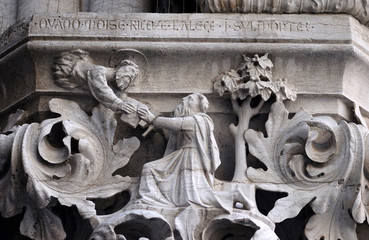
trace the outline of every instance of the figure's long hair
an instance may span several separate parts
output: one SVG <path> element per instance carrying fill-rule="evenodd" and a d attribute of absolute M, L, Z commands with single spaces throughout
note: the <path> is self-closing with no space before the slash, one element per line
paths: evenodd
<path fill-rule="evenodd" d="M 171 115 L 175 117 L 180 117 L 187 116 L 191 113 L 191 109 L 190 109 L 182 103 L 180 103 L 173 110 Z M 207 98 L 202 94 L 198 93 L 195 93 L 193 94 L 197 96 L 199 103 L 199 107 L 201 112 L 206 113 L 209 108 L 209 103 Z"/>
<path fill-rule="evenodd" d="M 204 95 L 199 93 L 195 93 L 198 97 L 200 101 L 200 108 L 201 112 L 206 113 L 208 111 L 209 107 L 209 102 L 208 100 Z"/>

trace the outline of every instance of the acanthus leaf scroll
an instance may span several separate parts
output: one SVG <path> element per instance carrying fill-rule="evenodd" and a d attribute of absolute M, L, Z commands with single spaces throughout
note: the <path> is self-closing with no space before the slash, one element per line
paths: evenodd
<path fill-rule="evenodd" d="M 250 129 L 244 134 L 249 146 L 250 152 L 267 166 L 267 170 L 249 168 L 247 172 L 249 179 L 262 189 L 273 191 L 287 192 L 288 196 L 280 199 L 276 202 L 274 207 L 267 216 L 275 222 L 280 222 L 288 218 L 295 217 L 305 205 L 309 204 L 316 215 L 311 217 L 304 231 L 308 239 L 356 239 L 356 227 L 357 215 L 354 204 L 361 195 L 360 187 L 362 183 L 364 158 L 364 136 L 367 130 L 362 127 L 352 123 L 349 124 L 343 121 L 339 123 L 329 117 L 314 117 L 303 111 L 298 112 L 292 119 L 288 119 L 288 112 L 282 104 L 274 102 L 266 124 L 267 138 L 261 133 Z M 323 225 L 327 222 L 331 224 Z"/>
<path fill-rule="evenodd" d="M 11 144 L 10 167 L 1 182 L 3 204 L 1 211 L 4 216 L 12 216 L 20 212 L 22 208 L 26 206 L 26 212 L 20 228 L 21 233 L 33 239 L 64 239 L 66 236 L 59 218 L 51 210 L 56 200 L 63 206 L 76 206 L 80 214 L 84 218 L 89 219 L 92 225 L 97 223 L 95 206 L 91 199 L 98 198 L 106 198 L 129 189 L 138 179 L 112 174 L 118 169 L 126 165 L 130 157 L 138 148 L 140 144 L 137 138 L 121 139 L 115 144 L 113 143 L 116 126 L 116 121 L 113 116 L 114 112 L 100 105 L 92 110 L 92 116 L 88 116 L 75 102 L 53 98 L 50 102 L 50 110 L 61 115 L 57 118 L 45 120 L 41 124 L 35 123 L 23 125 L 15 129 L 15 134 Z M 119 150 L 113 150 L 118 146 Z M 9 206 L 10 201 L 13 205 Z"/>
<path fill-rule="evenodd" d="M 205 95 L 198 93 L 190 94 L 175 108 L 173 117 L 156 116 L 148 110 L 147 106 L 127 96 L 124 92 L 136 77 L 142 77 L 142 63 L 148 60 L 136 50 L 118 51 L 116 57 L 112 57 L 110 68 L 94 64 L 86 51 L 74 50 L 62 54 L 55 61 L 54 80 L 63 87 L 70 88 L 78 87 L 89 91 L 99 103 L 89 116 L 76 102 L 60 99 L 52 99 L 49 104 L 50 111 L 61 116 L 35 123 L 24 124 L 20 112 L 10 120 L 5 132 L 0 135 L 0 210 L 3 217 L 16 216 L 26 209 L 20 228 L 22 234 L 34 239 L 66 239 L 62 221 L 52 210 L 56 202 L 66 207 L 75 206 L 81 216 L 89 221 L 93 229 L 90 239 L 128 239 L 133 238 L 206 240 L 223 239 L 228 236 L 258 240 L 277 240 L 275 224 L 296 216 L 308 204 L 315 214 L 309 220 L 305 229 L 305 236 L 309 239 L 357 239 L 355 230 L 356 224 L 368 220 L 369 206 L 369 153 L 368 129 L 360 125 L 343 121 L 338 122 L 329 116 L 313 116 L 302 109 L 291 117 L 283 102 L 289 100 L 296 101 L 297 93 L 284 78 L 273 79 L 272 70 L 274 66 L 268 54 L 250 56 L 244 55 L 238 67 L 222 74 L 214 81 L 214 89 L 221 96 L 229 96 L 238 122 L 230 125 L 230 132 L 234 138 L 236 167 L 232 181 L 222 181 L 215 178 L 214 172 L 220 163 L 219 152 L 213 133 L 215 125 L 206 112 L 210 104 Z M 141 144 L 136 137 L 114 141 L 118 118 L 134 128 L 142 121 L 155 127 L 171 130 L 171 135 L 164 157 L 144 165 L 140 178 L 115 175 L 115 171 L 125 166 Z M 110 197 L 123 191 L 130 191 L 129 202 L 122 208 L 109 215 L 97 215 L 93 199 Z M 265 216 L 258 210 L 256 194 L 257 189 L 286 193 Z M 260 114 L 262 107 L 270 110 L 263 130 L 250 129 L 251 119 Z M 247 163 L 247 152 L 264 164 L 265 169 L 250 167 Z M 141 64 L 129 58 L 129 54 L 134 54 Z"/>
<path fill-rule="evenodd" d="M 310 205 L 315 214 L 310 219 L 305 229 L 305 234 L 308 239 L 357 239 L 356 232 L 356 222 L 363 223 L 368 215 L 368 175 L 364 173 L 367 160 L 367 140 L 368 130 L 363 126 L 343 121 L 337 123 L 333 118 L 327 116 L 315 117 L 302 110 L 298 112 L 290 119 L 289 113 L 282 102 L 286 100 L 296 100 L 296 93 L 288 84 L 286 79 L 279 79 L 273 82 L 271 71 L 273 65 L 268 59 L 268 53 L 259 58 L 257 54 L 252 58 L 244 56 L 244 60 L 236 70 L 231 70 L 218 77 L 214 83 L 214 88 L 221 96 L 226 93 L 230 93 L 233 109 L 238 118 L 238 125 L 231 124 L 230 129 L 235 138 L 236 168 L 233 180 L 247 184 L 255 184 L 255 188 L 270 191 L 287 193 L 287 196 L 276 201 L 268 216 L 273 222 L 278 223 L 286 219 L 295 217 L 306 205 Z M 250 119 L 258 114 L 261 107 L 271 94 L 275 95 L 276 102 L 272 104 L 264 132 L 249 129 Z M 246 150 L 246 143 L 250 153 L 265 165 L 266 170 L 247 167 Z M 251 107 L 251 103 L 257 96 L 261 98 L 256 106 Z"/>

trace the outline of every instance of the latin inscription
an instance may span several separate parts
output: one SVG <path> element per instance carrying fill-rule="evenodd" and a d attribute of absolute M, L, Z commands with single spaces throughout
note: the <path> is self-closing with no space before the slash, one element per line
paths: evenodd
<path fill-rule="evenodd" d="M 286 21 L 287 22 L 279 21 L 244 21 L 226 20 L 225 24 L 224 26 L 226 31 L 236 31 L 234 32 L 246 30 L 256 32 L 307 32 L 314 28 L 314 26 L 312 26 L 307 23 L 298 22 L 298 23 Z"/>
<path fill-rule="evenodd" d="M 205 19 L 193 20 L 181 20 L 161 19 L 157 20 L 143 19 L 90 19 L 65 18 L 42 18 L 34 24 L 40 29 L 53 30 L 60 30 L 58 31 L 69 30 L 87 31 L 91 30 L 96 31 L 101 30 L 120 31 L 168 31 L 205 32 L 209 33 L 217 31 L 236 32 L 248 31 L 255 32 L 307 32 L 313 29 L 315 27 L 305 22 L 278 21 L 272 20 L 267 20 L 263 21 L 259 20 L 241 20 L 223 19 L 209 20 Z"/>

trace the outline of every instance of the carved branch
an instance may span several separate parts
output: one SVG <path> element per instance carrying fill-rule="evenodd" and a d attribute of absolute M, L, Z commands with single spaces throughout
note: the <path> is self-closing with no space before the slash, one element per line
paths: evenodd
<path fill-rule="evenodd" d="M 247 179 L 247 175 L 246 172 L 247 168 L 246 145 L 246 141 L 244 137 L 244 134 L 247 129 L 249 129 L 250 120 L 259 113 L 259 111 L 264 104 L 264 100 L 261 100 L 255 108 L 251 108 L 251 102 L 253 98 L 249 96 L 242 102 L 241 107 L 236 100 L 232 99 L 232 105 L 236 114 L 238 118 L 238 125 L 236 126 L 233 124 L 230 125 L 230 130 L 235 139 L 235 171 L 233 181 L 243 181 Z"/>
<path fill-rule="evenodd" d="M 243 136 L 245 132 L 249 127 L 251 118 L 258 114 L 265 101 L 267 101 L 272 95 L 275 95 L 278 102 L 282 102 L 287 99 L 294 101 L 296 98 L 296 92 L 287 83 L 287 79 L 278 79 L 273 82 L 272 79 L 272 67 L 274 66 L 267 53 L 260 57 L 256 54 L 251 58 L 243 54 L 243 59 L 236 71 L 232 69 L 222 75 L 218 76 L 214 83 L 214 88 L 221 96 L 225 93 L 230 93 L 230 95 L 234 112 L 238 118 L 238 125 L 231 124 L 229 127 L 231 135 L 235 138 L 235 171 L 233 181 L 243 181 L 247 180 L 247 176 L 246 171 L 247 167 L 246 146 L 246 141 Z M 256 107 L 252 108 L 251 105 L 252 100 L 259 95 L 262 98 Z"/>

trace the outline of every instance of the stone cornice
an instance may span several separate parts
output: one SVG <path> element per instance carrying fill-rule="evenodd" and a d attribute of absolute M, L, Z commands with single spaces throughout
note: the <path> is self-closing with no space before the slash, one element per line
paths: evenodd
<path fill-rule="evenodd" d="M 197 91 L 208 94 L 213 92 L 211 82 L 203 81 L 195 85 L 190 85 L 185 81 L 176 81 L 178 91 L 165 82 L 156 80 L 169 78 L 163 69 L 170 66 L 186 73 L 186 76 L 192 79 L 213 79 L 217 76 L 218 70 L 210 74 L 203 70 L 201 74 L 188 72 L 174 62 L 173 57 L 184 66 L 195 66 L 192 59 L 181 57 L 192 53 L 203 63 L 208 62 L 213 54 L 229 53 L 228 59 L 234 59 L 233 54 L 243 49 L 252 49 L 262 53 L 268 51 L 272 56 L 283 51 L 289 52 L 288 57 L 300 62 L 308 62 L 317 81 L 327 74 L 322 66 L 332 66 L 326 88 L 321 88 L 319 84 L 311 84 L 312 75 L 307 75 L 302 71 L 296 70 L 285 72 L 282 61 L 277 62 L 279 66 L 274 74 L 278 76 L 282 74 L 288 78 L 303 84 L 298 90 L 299 94 L 329 95 L 329 106 L 324 111 L 311 109 L 310 98 L 299 98 L 294 111 L 298 111 L 301 107 L 315 114 L 337 114 L 345 119 L 352 119 L 352 112 L 348 103 L 356 102 L 366 110 L 369 102 L 367 94 L 363 91 L 358 94 L 351 91 L 352 77 L 345 74 L 348 66 L 357 66 L 361 64 L 350 60 L 350 56 L 360 55 L 364 65 L 368 64 L 367 58 L 369 46 L 369 30 L 350 15 L 338 14 L 317 14 L 312 16 L 307 14 L 214 14 L 210 13 L 196 14 L 161 14 L 147 13 L 113 14 L 80 13 L 75 14 L 34 14 L 32 18 L 11 27 L 0 38 L 0 63 L 5 63 L 0 69 L 4 81 L 4 95 L 0 95 L 4 100 L 0 105 L 0 116 L 22 102 L 32 102 L 41 97 L 46 104 L 52 96 L 60 96 L 64 94 L 71 96 L 80 96 L 87 93 L 65 91 L 54 85 L 49 71 L 40 71 L 45 68 L 50 69 L 55 53 L 77 48 L 87 50 L 104 65 L 108 66 L 107 59 L 102 59 L 98 52 L 103 51 L 108 46 L 113 49 L 128 48 L 138 49 L 143 52 L 165 49 L 167 58 L 163 58 L 164 63 L 158 65 L 155 58 L 149 59 L 151 71 L 158 76 L 148 79 L 155 85 L 155 89 L 142 87 L 143 82 L 137 82 L 128 90 L 129 94 L 166 94 L 189 93 Z M 355 71 L 355 85 L 361 86 L 366 85 L 366 70 Z M 325 55 L 335 53 L 336 64 L 327 63 Z M 11 90 L 12 86 L 24 84 L 26 78 L 31 87 Z M 317 45 L 322 50 L 319 58 L 310 54 Z M 344 84 L 337 84 L 336 79 L 344 78 Z M 43 79 L 43 84 L 36 84 L 36 78 Z M 155 44 L 141 44 L 152 40 Z M 310 53 L 302 56 L 299 51 Z M 188 52 L 186 46 L 190 46 L 192 52 Z M 34 109 L 41 110 L 36 106 L 45 106 L 36 104 Z M 341 100 L 334 100 L 338 95 Z M 19 64 L 19 58 L 24 62 Z M 179 41 L 182 47 L 178 48 Z M 224 71 L 223 66 L 219 72 Z M 206 42 L 207 48 L 203 48 Z"/>
<path fill-rule="evenodd" d="M 356 42 L 360 45 L 367 45 L 369 41 L 366 37 L 368 29 L 352 19 L 352 17 L 345 15 L 322 14 L 311 17 L 307 15 L 293 14 L 276 15 L 266 14 L 211 14 L 207 13 L 201 14 L 171 14 L 159 15 L 152 13 L 108 14 L 83 13 L 73 14 L 55 14 L 45 13 L 43 14 L 34 14 L 32 18 L 12 26 L 0 36 L 0 56 L 6 55 L 8 51 L 21 43 L 35 39 L 70 40 L 77 39 L 82 40 L 116 40 L 145 41 L 149 39 L 156 39 L 156 41 L 227 42 L 262 42 L 327 43 L 345 43 Z M 350 34 L 351 30 L 355 34 Z"/>

